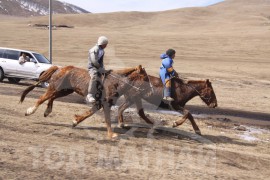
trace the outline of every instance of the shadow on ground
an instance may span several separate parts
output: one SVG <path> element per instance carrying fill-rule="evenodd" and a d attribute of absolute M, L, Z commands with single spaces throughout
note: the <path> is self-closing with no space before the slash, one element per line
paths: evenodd
<path fill-rule="evenodd" d="M 239 145 L 246 146 L 256 146 L 256 144 L 251 143 L 247 143 L 239 141 L 236 139 L 230 138 L 226 136 L 222 136 L 204 135 L 201 136 L 194 133 L 185 131 L 175 128 L 158 128 L 157 130 L 153 131 L 149 131 L 149 128 L 128 128 L 122 129 L 124 128 L 113 127 L 113 131 L 119 134 L 121 140 L 121 138 L 123 138 L 128 139 L 132 137 L 137 138 L 146 138 L 144 139 L 150 138 L 162 140 L 170 139 L 179 140 L 179 141 L 184 140 L 192 141 L 197 143 L 206 144 L 215 144 L 226 143 Z M 106 127 L 101 127 L 93 126 L 95 127 L 87 126 L 78 126 L 73 129 L 75 129 L 79 131 L 92 131 L 107 132 L 107 131 Z M 53 126 L 62 127 L 73 128 L 72 125 L 60 123 L 37 122 L 33 124 L 38 124 L 48 126 Z M 74 134 L 73 133 L 72 138 L 78 139 L 95 140 L 97 139 L 95 137 L 87 136 L 83 133 L 82 132 L 79 136 L 80 132 L 79 134 Z M 71 137 L 70 133 L 64 134 L 61 131 L 60 133 L 56 133 L 52 134 L 52 135 L 64 137 Z M 172 130 L 174 131 L 169 131 Z"/>

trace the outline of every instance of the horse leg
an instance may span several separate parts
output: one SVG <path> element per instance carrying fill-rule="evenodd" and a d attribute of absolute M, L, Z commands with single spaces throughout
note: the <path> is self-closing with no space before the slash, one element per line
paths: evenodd
<path fill-rule="evenodd" d="M 110 112 L 110 108 L 109 104 L 105 103 L 104 105 L 103 103 L 103 106 L 105 118 L 107 129 L 107 134 L 109 139 L 115 138 L 119 135 L 118 134 L 113 132 L 111 127 Z"/>
<path fill-rule="evenodd" d="M 44 117 L 47 117 L 52 111 L 53 103 L 54 99 L 52 98 L 50 98 L 46 109 L 44 113 Z"/>
<path fill-rule="evenodd" d="M 54 100 L 60 97 L 63 97 L 68 95 L 74 92 L 74 90 L 62 90 L 57 92 L 56 92 L 52 98 L 50 98 L 48 103 L 47 108 L 44 113 L 44 117 L 46 117 L 52 112 L 53 102 Z"/>
<path fill-rule="evenodd" d="M 132 102 L 127 100 L 126 98 L 126 101 L 122 104 L 119 106 L 118 111 L 118 126 L 119 128 L 123 128 L 124 124 L 123 123 L 123 114 L 124 110 L 131 106 L 132 104 Z"/>
<path fill-rule="evenodd" d="M 185 119 L 189 119 L 191 123 L 196 134 L 202 135 L 201 134 L 201 132 L 196 123 L 192 115 L 187 109 L 181 108 L 180 112 L 181 111 L 183 112 L 183 116 L 182 119 L 178 120 L 179 121 L 174 121 L 173 126 L 174 127 L 176 127 L 182 124 L 187 120 Z"/>
<path fill-rule="evenodd" d="M 91 116 L 101 108 L 96 107 L 98 106 L 94 106 L 89 110 L 84 113 L 85 114 L 79 115 L 75 115 L 75 119 L 73 121 L 73 127 L 75 127 L 80 123 L 87 118 Z"/>
<path fill-rule="evenodd" d="M 146 123 L 150 124 L 154 124 L 148 117 L 147 118 L 144 112 L 144 110 L 142 106 L 142 101 L 143 100 L 139 99 L 135 101 L 137 109 L 138 115 L 144 120 L 145 120 Z"/>
<path fill-rule="evenodd" d="M 44 95 L 42 95 L 33 107 L 29 107 L 26 112 L 25 115 L 26 116 L 28 116 L 34 113 L 41 104 L 52 97 L 54 95 L 55 91 L 56 90 L 48 89 Z"/>
<path fill-rule="evenodd" d="M 201 135 L 202 135 L 200 130 L 195 121 L 192 115 L 190 114 L 192 113 L 189 113 L 188 118 L 190 121 L 196 134 Z"/>

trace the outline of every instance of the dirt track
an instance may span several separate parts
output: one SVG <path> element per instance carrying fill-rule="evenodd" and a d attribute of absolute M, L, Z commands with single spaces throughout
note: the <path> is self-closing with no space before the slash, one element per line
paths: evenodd
<path fill-rule="evenodd" d="M 251 112 L 240 110 L 229 109 L 223 108 L 212 109 L 205 107 L 207 106 L 195 105 L 187 105 L 187 108 L 193 113 L 198 114 L 211 115 L 211 116 L 215 115 L 220 118 L 224 117 L 237 117 L 239 122 L 240 121 L 246 124 L 258 125 L 262 125 L 268 127 L 270 126 L 270 114 L 266 113 L 255 112 Z M 5 95 L 14 96 L 18 97 L 23 90 L 31 84 L 33 83 L 32 81 L 28 81 L 24 80 L 18 84 L 11 84 L 6 80 L 5 80 L 3 85 L 0 90 L 0 94 Z M 85 104 L 84 98 L 74 93 L 74 94 L 67 96 L 63 98 L 59 98 L 58 101 L 65 102 L 83 104 Z M 45 91 L 45 89 L 40 88 L 36 88 L 35 93 L 31 93 L 26 97 L 35 98 L 39 98 Z M 152 104 L 145 103 L 144 106 L 147 109 L 153 110 L 156 108 L 151 105 Z M 118 103 L 119 105 L 122 101 L 121 97 Z M 241 121 L 241 119 L 242 118 L 245 120 Z"/>
<path fill-rule="evenodd" d="M 147 129 L 143 128 L 122 129 L 114 128 L 116 132 L 122 134 L 120 139 L 116 141 L 106 140 L 106 129 L 103 120 L 103 113 L 99 112 L 76 128 L 71 128 L 71 122 L 74 114 L 82 112 L 88 108 L 83 103 L 83 99 L 76 95 L 72 95 L 55 102 L 53 112 L 49 117 L 44 118 L 43 113 L 46 105 L 41 106 L 34 115 L 28 117 L 24 116 L 25 110 L 34 104 L 36 99 L 45 89 L 38 88 L 31 92 L 23 104 L 18 104 L 19 94 L 26 86 L 6 83 L 1 83 L 1 89 L 0 96 L 1 100 L 0 121 L 1 136 L 0 151 L 0 162 L 1 178 L 7 179 L 19 177 L 37 179 L 81 178 L 94 179 L 114 178 L 125 179 L 179 179 L 179 177 L 187 179 L 240 179 L 266 179 L 270 175 L 268 170 L 270 161 L 269 148 L 270 130 L 264 128 L 248 126 L 220 115 L 207 115 L 209 109 L 199 109 L 203 115 L 194 114 L 203 134 L 202 138 L 195 135 L 189 122 L 178 128 L 179 134 L 158 131 L 153 134 Z M 179 115 L 164 113 L 146 110 L 151 118 L 157 121 L 164 120 L 170 125 Z M 141 121 L 132 108 L 125 113 L 126 121 L 135 123 Z M 115 120 L 117 110 L 113 108 L 111 119 Z M 196 107 L 190 107 L 196 112 Z M 261 121 L 267 124 L 269 121 Z"/>

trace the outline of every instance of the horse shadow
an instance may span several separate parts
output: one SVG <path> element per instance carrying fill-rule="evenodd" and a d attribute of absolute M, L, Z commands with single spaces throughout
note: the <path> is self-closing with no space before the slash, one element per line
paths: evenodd
<path fill-rule="evenodd" d="M 258 145 L 255 143 L 247 142 L 243 142 L 238 139 L 234 138 L 232 138 L 222 135 L 215 136 L 213 135 L 202 135 L 206 138 L 212 141 L 213 143 L 218 144 L 232 144 L 242 146 L 247 146 L 254 147 Z"/>
<path fill-rule="evenodd" d="M 120 128 L 114 125 L 112 127 L 114 132 L 119 133 L 119 139 L 142 138 L 146 139 L 165 140 L 171 140 L 188 141 L 192 142 L 196 144 L 210 144 L 208 145 L 215 144 L 213 145 L 222 144 L 233 144 L 243 146 L 251 146 L 253 147 L 257 145 L 256 143 L 247 142 L 243 142 L 237 139 L 228 137 L 224 135 L 220 136 L 208 135 L 204 135 L 200 136 L 192 132 L 185 131 L 177 128 L 172 128 L 159 126 L 152 129 L 149 125 L 146 124 L 139 128 L 137 124 L 133 127 Z M 36 123 L 37 124 L 48 126 L 61 127 L 71 128 L 76 130 L 85 132 L 90 131 L 107 132 L 107 127 L 89 126 L 81 126 L 73 127 L 69 124 L 60 123 L 40 122 Z M 91 135 L 86 136 L 82 132 L 77 134 L 72 134 L 72 138 L 78 139 L 91 140 L 98 140 L 99 143 L 110 143 L 111 140 L 97 138 Z M 64 137 L 70 137 L 70 133 L 68 134 L 58 133 L 53 135 Z"/>
<path fill-rule="evenodd" d="M 34 84 L 32 83 L 36 81 L 26 80 L 21 80 L 21 81 L 17 83 L 11 82 L 7 80 L 4 79 L 1 83 L 8 84 L 16 85 L 18 86 L 29 87 L 27 86 Z"/>

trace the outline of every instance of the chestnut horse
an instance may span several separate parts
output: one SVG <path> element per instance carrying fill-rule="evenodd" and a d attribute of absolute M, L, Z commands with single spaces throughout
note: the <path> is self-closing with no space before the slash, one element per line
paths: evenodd
<path fill-rule="evenodd" d="M 131 99 L 136 99 L 143 94 L 147 94 L 150 90 L 150 86 L 148 76 L 145 70 L 140 65 L 134 68 L 127 68 L 122 70 L 114 71 L 112 70 L 100 75 L 100 81 L 98 81 L 97 86 L 96 102 L 88 111 L 81 115 L 75 115 L 75 119 L 73 122 L 73 126 L 75 126 L 81 122 L 88 117 L 89 117 L 103 107 L 104 111 L 106 124 L 109 138 L 115 137 L 118 135 L 112 132 L 110 118 L 110 110 L 111 106 L 115 104 L 118 98 L 125 93 L 129 95 Z M 24 90 L 21 96 L 20 102 L 23 102 L 27 94 L 31 91 L 42 82 L 49 81 L 49 86 L 46 92 L 41 96 L 33 107 L 28 108 L 25 114 L 27 116 L 33 114 L 42 103 L 48 100 L 47 110 L 46 108 L 44 115 L 46 118 L 52 111 L 53 101 L 57 98 L 61 97 L 66 96 L 74 92 L 86 98 L 88 91 L 88 86 L 90 78 L 87 70 L 79 68 L 72 66 L 68 66 L 61 68 L 53 66 L 42 74 L 38 82 Z"/>
<path fill-rule="evenodd" d="M 142 98 L 150 103 L 162 108 L 168 109 L 172 109 L 178 112 L 183 112 L 183 117 L 179 120 L 174 122 L 172 127 L 176 127 L 184 123 L 188 119 L 189 119 L 194 129 L 197 134 L 201 135 L 200 129 L 198 127 L 192 115 L 188 110 L 184 108 L 186 103 L 194 97 L 199 96 L 206 105 L 212 108 L 217 107 L 217 101 L 215 93 L 210 81 L 208 79 L 203 81 L 198 81 L 190 80 L 186 82 L 178 78 L 171 78 L 172 84 L 172 97 L 175 100 L 170 103 L 162 100 L 163 96 L 163 86 L 162 82 L 160 78 L 148 75 L 149 79 L 154 88 L 154 92 L 149 96 Z M 123 127 L 123 114 L 124 110 L 134 103 L 135 103 L 138 108 L 138 113 L 140 117 L 144 119 L 147 123 L 151 122 L 145 115 L 142 107 L 141 106 L 141 99 L 135 99 L 135 102 L 133 99 L 129 99 L 129 97 L 125 96 L 125 102 L 119 106 L 118 113 L 118 123 L 119 127 Z"/>

